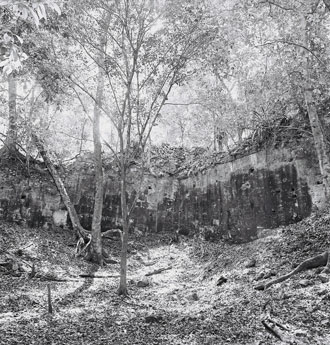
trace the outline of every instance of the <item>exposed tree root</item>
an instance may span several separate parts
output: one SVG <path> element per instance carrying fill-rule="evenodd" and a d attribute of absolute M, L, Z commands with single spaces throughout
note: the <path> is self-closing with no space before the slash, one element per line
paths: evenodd
<path fill-rule="evenodd" d="M 282 282 L 288 279 L 294 275 L 302 271 L 323 266 L 326 266 L 324 270 L 322 271 L 325 273 L 329 272 L 330 265 L 329 260 L 329 252 L 325 252 L 321 254 L 308 259 L 299 264 L 294 270 L 285 275 L 279 277 L 266 283 L 258 285 L 254 288 L 257 290 L 264 290 L 275 284 Z"/>
<path fill-rule="evenodd" d="M 90 249 L 91 247 L 91 236 L 90 234 L 85 238 L 80 237 L 77 242 L 76 247 L 76 257 L 83 257 L 86 261 L 91 261 L 92 257 Z M 110 256 L 104 248 L 102 250 L 102 262 L 106 264 L 114 264 L 118 263 L 118 262 L 108 257 Z M 118 229 L 112 229 L 114 230 L 109 230 L 102 234 L 102 236 L 102 238 L 105 237 L 103 234 L 109 235 L 110 234 L 118 234 L 122 235 L 121 231 Z"/>
<path fill-rule="evenodd" d="M 128 297 L 129 297 L 128 291 L 127 287 L 119 287 L 117 292 L 119 296 Z"/>
<path fill-rule="evenodd" d="M 86 243 L 84 238 L 82 237 L 79 238 L 76 245 L 76 257 L 79 257 L 84 256 L 84 257 L 88 256 L 88 251 L 91 244 L 91 236 L 89 235 L 88 239 L 87 237 L 88 242 Z"/>

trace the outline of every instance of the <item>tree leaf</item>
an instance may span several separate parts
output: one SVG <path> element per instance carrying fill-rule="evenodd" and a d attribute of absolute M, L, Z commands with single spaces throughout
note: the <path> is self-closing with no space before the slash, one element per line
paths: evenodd
<path fill-rule="evenodd" d="M 36 9 L 36 11 L 40 20 L 41 19 L 43 18 L 43 14 L 41 9 L 39 5 Z"/>
<path fill-rule="evenodd" d="M 59 6 L 55 3 L 49 3 L 48 6 L 57 12 L 58 15 L 61 15 L 61 10 Z"/>
<path fill-rule="evenodd" d="M 45 7 L 43 3 L 40 3 L 39 7 L 38 7 L 40 10 L 42 14 L 42 17 L 40 18 L 44 18 L 47 19 L 47 15 Z"/>
<path fill-rule="evenodd" d="M 29 10 L 34 19 L 36 25 L 39 26 L 40 22 L 37 14 L 32 8 L 29 8 Z"/>
<path fill-rule="evenodd" d="M 16 35 L 15 36 L 22 45 L 23 41 L 23 40 L 20 36 Z"/>

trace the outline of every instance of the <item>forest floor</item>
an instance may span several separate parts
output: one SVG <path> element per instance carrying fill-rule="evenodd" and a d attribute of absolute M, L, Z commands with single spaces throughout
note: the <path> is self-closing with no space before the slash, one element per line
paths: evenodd
<path fill-rule="evenodd" d="M 265 277 L 269 279 L 288 272 L 301 261 L 330 248 L 329 232 L 330 216 L 325 213 L 314 215 L 297 224 L 264 232 L 265 236 L 253 242 L 245 244 L 212 243 L 200 240 L 182 238 L 179 244 L 168 245 L 168 234 L 159 234 L 131 239 L 129 259 L 129 299 L 117 296 L 119 267 L 118 263 L 99 268 L 74 256 L 74 237 L 69 230 L 56 229 L 51 230 L 33 229 L 6 223 L 0 224 L 0 263 L 12 260 L 11 275 L 5 266 L 0 266 L 0 345 L 114 344 L 118 345 L 159 344 L 257 344 L 330 344 L 330 279 L 319 274 L 320 269 L 305 271 L 264 291 L 253 289 Z M 261 320 L 267 320 L 269 326 L 275 321 L 282 340 L 267 331 Z M 114 259 L 118 260 L 119 242 L 107 240 L 107 245 Z M 47 287 L 50 283 L 54 313 L 49 314 L 47 310 Z M 28 276 L 33 262 L 37 273 L 33 278 Z M 82 278 L 79 274 L 93 274 L 95 278 Z M 160 274 L 145 275 L 164 268 Z"/>

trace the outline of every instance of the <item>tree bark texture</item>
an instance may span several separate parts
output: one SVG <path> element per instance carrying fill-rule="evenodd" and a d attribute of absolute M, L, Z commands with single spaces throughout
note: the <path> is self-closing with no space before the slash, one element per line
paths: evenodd
<path fill-rule="evenodd" d="M 102 265 L 103 264 L 102 245 L 101 226 L 103 203 L 103 178 L 102 155 L 102 149 L 100 129 L 101 105 L 104 92 L 104 65 L 105 53 L 107 38 L 107 34 L 109 26 L 110 15 L 106 13 L 103 17 L 105 20 L 105 26 L 102 31 L 103 33 L 100 38 L 98 55 L 95 57 L 98 65 L 98 71 L 97 78 L 98 82 L 97 87 L 94 107 L 93 128 L 94 158 L 95 182 L 95 191 L 93 215 L 92 224 L 91 245 L 90 249 L 91 261 L 95 262 Z"/>
<path fill-rule="evenodd" d="M 312 89 L 305 89 L 304 96 L 307 108 L 310 123 L 314 140 L 315 148 L 317 153 L 320 170 L 322 176 L 325 193 L 327 198 L 329 197 L 330 189 L 329 191 L 330 173 L 330 163 L 327 151 L 327 146 L 325 137 L 320 119 L 315 105 L 313 101 Z"/>
<path fill-rule="evenodd" d="M 127 259 L 128 237 L 129 226 L 128 223 L 128 213 L 127 209 L 126 190 L 126 172 L 122 166 L 121 180 L 122 178 L 121 185 L 121 202 L 122 208 L 121 206 L 122 212 L 123 226 L 122 249 L 121 253 L 120 272 L 120 284 L 118 292 L 119 295 L 124 295 L 124 296 L 128 295 L 127 286 Z"/>
<path fill-rule="evenodd" d="M 91 244 L 90 253 L 92 261 L 101 264 L 103 263 L 102 252 L 101 223 L 102 219 L 103 197 L 103 175 L 102 158 L 101 154 L 102 150 L 100 135 L 100 110 L 99 106 L 102 101 L 103 94 L 104 82 L 102 67 L 99 66 L 98 71 L 98 83 L 96 95 L 96 102 L 94 107 L 93 130 L 94 154 L 95 187 L 94 207 L 93 212 L 92 225 Z"/>
<path fill-rule="evenodd" d="M 313 99 L 312 70 L 312 64 L 310 55 L 308 52 L 305 59 L 305 77 L 304 98 L 306 105 L 309 119 L 312 131 L 315 147 L 317 154 L 320 171 L 322 176 L 324 189 L 326 198 L 328 198 L 330 192 L 329 188 L 330 178 L 330 165 L 329 154 L 323 127 Z M 311 40 L 310 36 L 311 24 L 308 18 L 305 18 L 305 46 L 310 49 L 311 45 Z"/>
<path fill-rule="evenodd" d="M 79 218 L 77 213 L 73 205 L 61 178 L 45 147 L 44 143 L 42 141 L 37 135 L 33 133 L 32 138 L 34 141 L 38 150 L 44 161 L 50 173 L 61 196 L 62 200 L 68 211 L 73 228 L 77 233 L 80 238 L 86 238 L 88 235 L 87 231 L 81 226 Z"/>
<path fill-rule="evenodd" d="M 9 150 L 12 150 L 16 148 L 17 138 L 18 138 L 17 129 L 17 119 L 18 121 L 17 112 L 16 100 L 17 98 L 17 84 L 15 79 L 11 74 L 8 78 L 8 99 L 9 121 L 6 139 L 6 145 Z"/>

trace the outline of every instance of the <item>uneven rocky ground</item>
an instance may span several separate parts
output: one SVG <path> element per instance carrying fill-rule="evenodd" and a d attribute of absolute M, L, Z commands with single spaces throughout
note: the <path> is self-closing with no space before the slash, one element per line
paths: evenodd
<path fill-rule="evenodd" d="M 119 263 L 99 268 L 74 257 L 74 239 L 69 230 L 56 229 L 52 230 L 29 229 L 10 224 L 0 224 L 0 262 L 12 262 L 11 271 L 5 265 L 0 267 L 0 345 L 33 344 L 43 345 L 72 344 L 90 345 L 99 344 L 190 344 L 317 344 L 321 345 L 330 344 L 330 283 L 318 269 L 303 272 L 264 291 L 258 291 L 253 288 L 261 281 L 289 272 L 295 264 L 330 247 L 329 230 L 330 218 L 327 213 L 317 214 L 295 225 L 268 231 L 266 236 L 248 244 L 234 245 L 223 243 L 211 243 L 195 239 L 182 239 L 178 244 L 169 246 L 166 234 L 135 238 L 130 245 L 129 268 L 129 298 L 122 299 L 117 294 Z M 267 318 L 269 326 L 275 321 L 282 341 L 264 327 L 261 321 Z M 108 240 L 107 245 L 114 259 L 118 259 L 119 242 Z M 54 311 L 50 315 L 47 310 L 47 284 L 51 286 Z M 34 262 L 37 274 L 32 278 L 28 276 Z M 94 274 L 97 278 L 81 278 L 79 274 Z M 166 267 L 163 272 L 149 276 L 144 275 Z"/>

